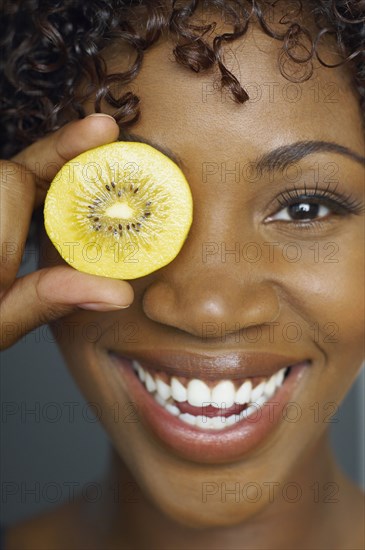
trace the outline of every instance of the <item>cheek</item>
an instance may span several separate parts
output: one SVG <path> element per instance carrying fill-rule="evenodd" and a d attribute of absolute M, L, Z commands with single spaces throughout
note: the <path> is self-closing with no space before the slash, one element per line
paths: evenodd
<path fill-rule="evenodd" d="M 281 279 L 290 295 L 292 306 L 299 314 L 306 329 L 306 337 L 310 339 L 323 358 L 323 368 L 318 369 L 320 374 L 311 399 L 321 401 L 334 402 L 338 406 L 355 380 L 364 359 L 364 275 L 363 240 L 360 232 L 351 232 L 352 237 L 330 238 L 307 245 L 307 255 L 310 247 L 311 260 L 307 259 L 291 265 Z"/>
<path fill-rule="evenodd" d="M 358 353 L 363 344 L 364 300 L 364 244 L 360 223 L 346 224 L 339 230 L 326 238 L 319 236 L 305 242 L 288 238 L 286 253 L 281 255 L 278 263 L 274 264 L 275 282 L 283 290 L 284 298 L 293 313 L 297 312 L 304 321 L 307 334 L 329 354 L 334 350 L 338 353 Z"/>
<path fill-rule="evenodd" d="M 338 360 L 346 358 L 346 362 L 352 357 L 362 357 L 364 312 L 364 260 L 362 251 L 364 244 L 361 238 L 357 239 L 354 232 L 352 240 L 346 238 L 329 240 L 321 245 L 323 252 L 322 258 L 313 266 L 312 275 L 308 279 L 308 286 L 310 290 L 308 299 L 316 316 L 314 320 L 318 322 L 318 332 L 323 334 L 322 344 L 328 354 L 336 353 Z"/>

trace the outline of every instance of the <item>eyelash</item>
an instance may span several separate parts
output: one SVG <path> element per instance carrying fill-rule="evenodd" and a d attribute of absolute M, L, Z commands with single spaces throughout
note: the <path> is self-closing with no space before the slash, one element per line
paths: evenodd
<path fill-rule="evenodd" d="M 332 190 L 330 184 L 324 189 L 319 189 L 317 184 L 314 190 L 308 190 L 305 184 L 303 189 L 296 188 L 286 189 L 276 198 L 278 205 L 283 209 L 298 203 L 317 204 L 328 208 L 333 211 L 332 214 L 343 216 L 351 214 L 356 215 L 361 215 L 364 211 L 364 206 L 361 201 L 353 197 L 350 193 L 346 195 L 336 191 L 337 184 Z M 303 228 L 304 226 L 309 229 L 311 227 L 321 225 L 326 222 L 329 215 L 316 220 L 302 221 L 291 220 L 293 221 L 278 220 L 284 223 L 289 223 L 293 226 Z M 276 214 L 281 210 L 278 210 L 274 213 Z"/>

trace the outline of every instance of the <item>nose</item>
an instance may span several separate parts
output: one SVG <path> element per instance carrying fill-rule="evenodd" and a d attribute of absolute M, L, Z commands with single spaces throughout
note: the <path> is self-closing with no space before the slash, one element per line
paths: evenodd
<path fill-rule="evenodd" d="M 273 322 L 279 315 L 280 305 L 275 286 L 268 280 L 253 273 L 235 269 L 230 271 L 226 266 L 214 266 L 197 268 L 191 263 L 182 265 L 173 262 L 164 272 L 162 278 L 155 280 L 146 290 L 143 297 L 143 307 L 145 315 L 155 322 L 184 331 L 189 334 L 201 338 L 214 337 L 217 332 L 214 328 L 224 326 L 233 331 L 252 326 Z"/>

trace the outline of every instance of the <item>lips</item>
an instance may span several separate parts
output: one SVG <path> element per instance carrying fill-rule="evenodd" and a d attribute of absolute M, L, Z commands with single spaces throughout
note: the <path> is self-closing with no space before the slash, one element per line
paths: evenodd
<path fill-rule="evenodd" d="M 203 353 L 179 352 L 172 350 L 144 350 L 138 351 L 132 356 L 124 356 L 130 360 L 138 360 L 143 367 L 165 372 L 168 376 L 175 376 L 208 380 L 251 378 L 258 377 L 270 377 L 279 370 L 303 361 L 302 357 L 262 352 L 255 352 L 249 353 L 245 352 Z"/>
<path fill-rule="evenodd" d="M 200 375 L 210 386 L 229 381 L 237 386 L 244 378 L 249 381 L 269 376 L 274 380 L 276 375 L 280 378 L 277 387 L 269 384 L 271 395 L 263 392 L 266 383 L 259 382 L 257 386 L 262 386 L 255 394 L 262 393 L 255 404 L 247 403 L 234 410 L 227 408 L 222 412 L 221 404 L 215 404 L 214 418 L 210 418 L 212 412 L 207 403 L 205 409 L 190 409 L 190 414 L 180 410 L 190 406 L 188 401 L 170 403 L 172 397 L 162 385 L 164 398 L 160 396 L 154 387 L 147 388 L 138 373 L 137 362 L 110 351 L 111 364 L 121 373 L 124 386 L 130 398 L 137 405 L 137 412 L 144 427 L 152 432 L 158 441 L 182 457 L 201 463 L 223 463 L 235 460 L 261 443 L 280 422 L 286 403 L 292 400 L 300 381 L 310 365 L 310 361 L 294 359 L 280 355 L 265 354 L 198 355 L 183 353 L 161 353 L 159 362 L 155 352 L 148 354 L 148 364 L 153 364 L 152 372 L 161 373 L 168 378 L 174 377 L 178 379 L 178 372 L 191 381 L 198 380 Z M 139 360 L 147 367 L 147 354 L 139 352 Z M 179 358 L 179 363 L 166 363 Z M 223 364 L 223 358 L 228 358 L 227 362 Z"/>

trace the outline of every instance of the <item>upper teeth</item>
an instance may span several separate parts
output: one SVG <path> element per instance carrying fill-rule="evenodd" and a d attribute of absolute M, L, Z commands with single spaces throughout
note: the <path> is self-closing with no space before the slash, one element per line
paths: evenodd
<path fill-rule="evenodd" d="M 143 382 L 150 393 L 156 392 L 161 401 L 166 401 L 171 397 L 178 402 L 182 402 L 186 401 L 193 406 L 198 407 L 202 407 L 210 405 L 217 408 L 229 408 L 235 403 L 242 405 L 252 403 L 261 403 L 263 398 L 269 399 L 275 392 L 277 388 L 282 384 L 286 369 L 284 368 L 274 374 L 269 378 L 261 381 L 253 388 L 252 381 L 248 379 L 237 384 L 237 380 L 221 380 L 211 383 L 212 387 L 202 380 L 198 379 L 189 379 L 186 386 L 184 383 L 185 379 L 180 379 L 174 376 L 164 381 L 159 375 L 159 373 L 154 374 L 144 369 L 138 361 L 133 361 L 133 367 L 138 374 L 139 378 Z"/>

